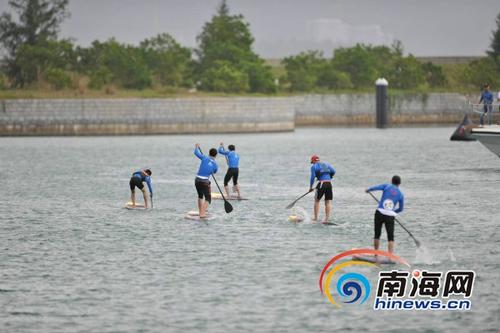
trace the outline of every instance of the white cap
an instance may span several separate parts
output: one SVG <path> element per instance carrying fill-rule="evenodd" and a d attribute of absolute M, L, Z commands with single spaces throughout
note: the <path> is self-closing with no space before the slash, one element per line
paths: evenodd
<path fill-rule="evenodd" d="M 378 78 L 375 83 L 378 86 L 388 86 L 388 81 L 384 78 Z"/>

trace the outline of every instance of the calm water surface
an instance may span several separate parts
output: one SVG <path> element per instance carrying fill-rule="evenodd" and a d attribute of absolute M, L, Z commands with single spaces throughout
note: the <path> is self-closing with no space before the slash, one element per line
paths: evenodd
<path fill-rule="evenodd" d="M 0 331 L 5 332 L 329 332 L 335 331 L 438 332 L 496 331 L 500 330 L 500 160 L 478 143 L 460 143 L 447 141 L 453 128 L 383 129 L 302 129 L 285 134 L 61 138 L 0 138 L 0 169 L 3 186 L 0 231 Z M 411 262 L 416 268 L 433 270 L 472 269 L 477 273 L 471 311 L 405 312 L 374 312 L 369 304 L 345 306 L 337 310 L 319 292 L 317 282 L 321 269 L 331 256 L 354 247 L 371 246 L 374 202 L 364 191 L 367 186 L 387 182 L 394 173 L 401 174 L 407 206 L 401 218 L 430 251 L 425 256 L 417 253 L 413 243 L 401 228 L 396 227 L 397 253 Z M 205 150 L 221 142 L 234 143 L 241 155 L 240 181 L 243 194 L 252 200 L 234 203 L 234 213 L 225 215 L 221 200 L 210 206 L 216 218 L 208 223 L 198 223 L 183 219 L 184 212 L 195 208 L 194 176 L 199 163 L 192 153 L 193 143 L 200 142 Z M 288 212 L 283 207 L 308 189 L 309 157 L 313 152 L 336 167 L 333 220 L 340 225 L 329 227 L 306 223 L 295 225 L 287 221 Z M 132 171 L 143 166 L 152 168 L 155 192 L 155 210 L 129 211 L 122 208 L 129 195 L 128 180 Z M 311 212 L 312 196 L 299 201 L 299 207 Z M 220 182 L 226 169 L 224 160 L 219 157 L 222 174 L 217 175 Z M 370 269 L 363 272 L 373 280 L 378 272 Z"/>

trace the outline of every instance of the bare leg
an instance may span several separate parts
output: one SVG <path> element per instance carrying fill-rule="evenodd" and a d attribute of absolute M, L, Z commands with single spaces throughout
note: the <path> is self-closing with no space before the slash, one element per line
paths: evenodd
<path fill-rule="evenodd" d="M 226 194 L 226 195 L 228 199 L 230 198 L 230 194 L 229 187 L 230 186 L 226 185 L 224 187 Z"/>
<path fill-rule="evenodd" d="M 209 202 L 205 200 L 204 203 L 204 213 L 205 213 L 204 215 L 206 216 L 209 205 Z"/>
<path fill-rule="evenodd" d="M 145 205 L 145 208 L 148 208 L 148 204 L 147 193 L 144 187 L 141 191 L 142 191 Z"/>
<path fill-rule="evenodd" d="M 315 200 L 314 204 L 314 208 L 313 221 L 317 221 L 318 219 L 319 210 L 320 202 L 319 200 Z"/>
<path fill-rule="evenodd" d="M 135 197 L 135 190 L 132 190 L 131 193 L 131 199 L 132 205 L 134 208 L 136 204 Z"/>
<path fill-rule="evenodd" d="M 331 209 L 331 200 L 325 200 L 325 219 L 322 221 L 325 223 L 327 223 L 329 220 Z"/>
<path fill-rule="evenodd" d="M 380 244 L 380 240 L 378 239 L 374 239 L 374 249 L 377 250 L 379 249 Z"/>
<path fill-rule="evenodd" d="M 205 204 L 205 200 L 203 199 L 198 199 L 198 206 L 199 216 L 200 218 L 204 218 L 205 216 L 205 208 L 206 208 Z"/>
<path fill-rule="evenodd" d="M 238 199 L 241 199 L 241 194 L 239 184 L 235 185 L 234 187 L 236 190 L 238 197 Z"/>
<path fill-rule="evenodd" d="M 389 253 L 393 253 L 394 251 L 394 241 L 389 241 L 388 244 L 388 251 Z"/>

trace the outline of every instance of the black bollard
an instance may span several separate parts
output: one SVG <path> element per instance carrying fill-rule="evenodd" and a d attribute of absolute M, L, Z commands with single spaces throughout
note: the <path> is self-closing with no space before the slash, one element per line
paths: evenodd
<path fill-rule="evenodd" d="M 376 87 L 376 128 L 386 128 L 388 121 L 388 82 L 385 78 L 380 78 L 375 81 Z"/>

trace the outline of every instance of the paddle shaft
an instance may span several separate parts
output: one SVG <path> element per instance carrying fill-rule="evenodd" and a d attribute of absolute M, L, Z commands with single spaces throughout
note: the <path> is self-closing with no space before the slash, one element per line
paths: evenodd
<path fill-rule="evenodd" d="M 292 208 L 298 201 L 313 191 L 309 191 L 307 192 L 298 198 L 286 207 L 288 209 Z"/>
<path fill-rule="evenodd" d="M 418 248 L 419 246 L 420 248 L 420 241 L 418 241 L 408 229 L 399 221 L 397 217 L 395 217 L 395 221 L 405 230 L 414 241 Z M 379 200 L 375 197 L 373 193 L 369 192 L 368 192 L 377 203 L 379 203 Z"/>

